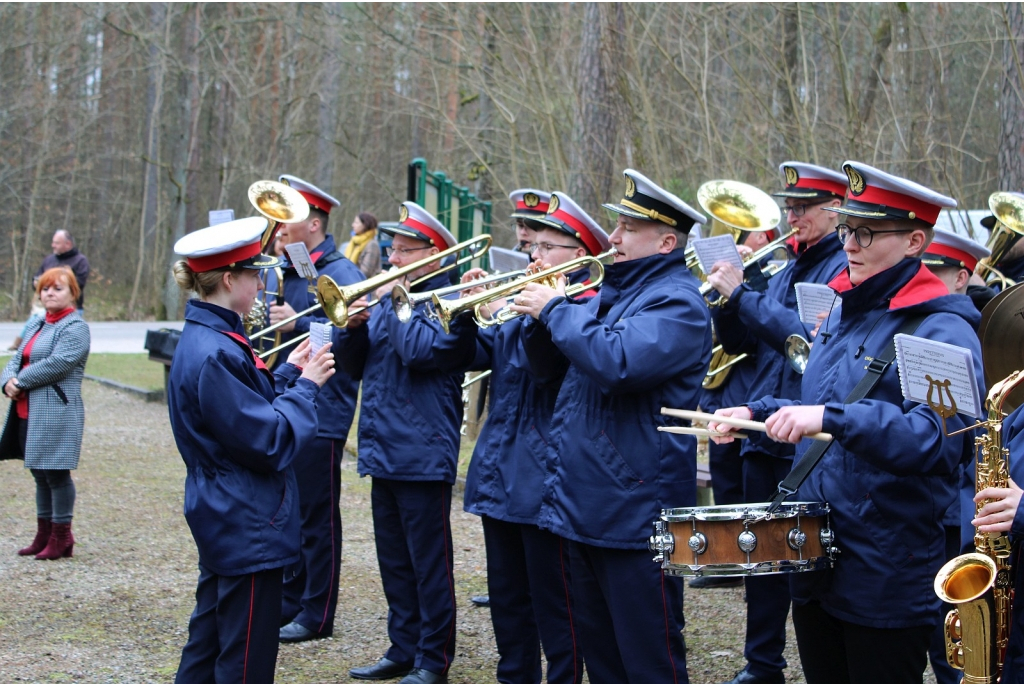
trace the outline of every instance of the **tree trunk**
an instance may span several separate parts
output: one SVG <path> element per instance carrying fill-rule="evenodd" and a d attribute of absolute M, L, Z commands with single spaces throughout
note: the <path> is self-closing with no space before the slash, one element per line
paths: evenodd
<path fill-rule="evenodd" d="M 1020 3 L 1004 3 L 1004 16 L 1006 27 L 1006 40 L 1003 53 L 1003 64 L 1004 72 L 999 104 L 1000 120 L 1000 143 L 998 147 L 998 190 L 1019 192 L 1024 190 L 1024 69 L 1024 12 Z"/>

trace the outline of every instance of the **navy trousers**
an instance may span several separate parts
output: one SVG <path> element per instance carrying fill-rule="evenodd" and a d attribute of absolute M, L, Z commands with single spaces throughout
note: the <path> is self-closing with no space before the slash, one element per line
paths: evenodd
<path fill-rule="evenodd" d="M 683 627 L 683 586 L 680 578 L 666 577 L 647 551 L 604 548 L 568 541 L 574 604 L 586 668 L 590 683 L 688 683 Z"/>
<path fill-rule="evenodd" d="M 742 441 L 733 441 L 732 443 L 719 445 L 709 440 L 709 469 L 712 480 L 712 489 L 715 505 L 726 505 L 744 503 L 743 459 L 740 455 Z"/>
<path fill-rule="evenodd" d="M 450 526 L 451 484 L 442 482 L 399 481 L 374 478 L 371 493 L 376 549 L 383 587 L 388 604 L 388 633 L 392 645 L 384 656 L 397 663 L 442 674 L 447 673 L 454 657 L 456 634 L 456 609 L 453 568 L 453 551 Z"/>
<path fill-rule="evenodd" d="M 791 601 L 789 579 L 786 574 L 749 577 L 745 579 L 747 603 L 747 625 L 744 652 L 750 673 L 757 677 L 768 678 L 781 672 L 788 665 L 783 656 L 786 640 L 786 623 Z M 788 475 L 792 465 L 792 461 L 763 454 L 748 454 L 743 462 L 745 502 L 752 503 L 769 501 L 776 492 L 778 484 Z"/>
<path fill-rule="evenodd" d="M 219 576 L 199 565 L 200 573 L 196 591 L 196 605 L 189 622 L 189 638 L 183 650 L 175 681 L 179 683 L 273 683 L 278 649 L 281 597 L 282 569 L 278 568 L 240 576 Z"/>
<path fill-rule="evenodd" d="M 483 515 L 482 519 L 487 555 L 488 586 L 491 616 L 498 650 L 497 683 L 542 683 L 541 644 L 547 663 L 547 683 L 582 683 L 583 659 L 574 624 L 568 555 L 562 538 L 535 526 L 506 522 Z"/>
<path fill-rule="evenodd" d="M 301 524 L 301 559 L 285 570 L 282 604 L 282 623 L 297 622 L 307 629 L 324 636 L 332 634 L 338 598 L 342 544 L 342 524 L 340 508 L 340 473 L 345 441 L 317 437 L 295 465 L 298 487 Z"/>

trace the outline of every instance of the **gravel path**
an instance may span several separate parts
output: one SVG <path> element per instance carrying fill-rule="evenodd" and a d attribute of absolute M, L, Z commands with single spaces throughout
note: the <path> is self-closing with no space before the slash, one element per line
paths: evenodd
<path fill-rule="evenodd" d="M 74 527 L 77 540 L 73 559 L 45 563 L 17 556 L 15 551 L 29 542 L 34 532 L 34 484 L 20 462 L 0 462 L 0 682 L 166 682 L 173 679 L 186 633 L 197 573 L 195 547 L 181 513 L 184 467 L 174 447 L 164 405 L 150 403 L 88 381 L 83 387 L 87 420 L 81 468 L 74 473 L 78 496 Z M 338 621 L 333 639 L 282 646 L 277 667 L 277 682 L 346 682 L 348 668 L 373 662 L 386 650 L 386 608 L 376 566 L 369 509 L 369 480 L 356 477 L 353 458 L 347 456 L 343 473 L 342 504 L 345 535 Z M 487 592 L 483 541 L 478 518 L 461 512 L 461 501 L 457 496 L 452 517 L 459 605 L 457 657 L 449 677 L 456 683 L 493 682 L 497 656 L 488 611 L 471 606 L 469 596 Z M 742 642 L 745 615 L 742 589 L 687 591 L 687 640 L 690 652 L 689 677 L 695 682 L 725 682 L 743 665 Z M 791 632 L 787 656 L 791 683 L 803 679 Z M 0 400 L 0 411 L 6 416 L 7 400 Z"/>

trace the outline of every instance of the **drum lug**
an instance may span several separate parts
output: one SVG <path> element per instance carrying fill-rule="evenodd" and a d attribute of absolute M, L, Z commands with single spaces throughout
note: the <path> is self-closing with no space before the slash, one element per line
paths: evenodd
<path fill-rule="evenodd" d="M 701 531 L 694 531 L 689 538 L 687 542 L 688 548 L 696 555 L 703 554 L 707 549 L 707 538 Z"/>
<path fill-rule="evenodd" d="M 829 527 L 823 527 L 819 533 L 819 540 L 826 555 L 831 559 L 839 550 L 835 547 L 833 545 L 835 538 L 834 534 Z"/>
<path fill-rule="evenodd" d="M 648 544 L 649 550 L 657 555 L 652 560 L 657 563 L 664 563 L 666 556 L 674 553 L 674 547 L 675 543 L 673 534 L 669 532 L 667 522 L 662 520 L 658 520 L 653 523 L 654 528 L 654 532 L 650 538 Z"/>
<path fill-rule="evenodd" d="M 787 535 L 787 543 L 790 548 L 795 551 L 799 551 L 807 542 L 807 534 L 802 531 L 798 528 L 792 528 Z"/>
<path fill-rule="evenodd" d="M 740 533 L 737 539 L 737 543 L 741 551 L 748 554 L 755 550 L 757 543 L 757 538 L 755 533 L 749 530 L 745 530 Z"/>

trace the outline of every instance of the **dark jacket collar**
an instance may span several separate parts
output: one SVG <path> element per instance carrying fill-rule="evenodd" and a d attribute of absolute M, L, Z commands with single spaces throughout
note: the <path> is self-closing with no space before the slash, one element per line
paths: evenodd
<path fill-rule="evenodd" d="M 685 249 L 678 249 L 666 255 L 657 254 L 639 259 L 616 263 L 604 267 L 605 271 L 604 288 L 611 287 L 620 291 L 637 287 L 648 281 L 673 274 L 682 275 L 689 275 L 686 265 Z"/>
<path fill-rule="evenodd" d="M 825 259 L 843 248 L 835 232 L 830 232 L 815 244 L 809 247 L 802 243 L 804 249 L 795 250 L 798 260 L 809 260 L 816 263 Z"/>
<path fill-rule="evenodd" d="M 234 332 L 245 336 L 241 320 L 238 314 L 223 307 L 196 299 L 191 299 L 186 303 L 185 320 L 206 326 L 220 332 Z"/>
<path fill-rule="evenodd" d="M 69 251 L 62 253 L 54 255 L 59 260 L 66 260 L 72 258 L 78 254 L 77 248 L 73 248 Z"/>
<path fill-rule="evenodd" d="M 451 273 L 455 269 L 440 273 L 434 272 L 428 279 L 411 289 L 412 292 L 421 293 L 445 287 L 452 284 L 451 279 Z"/>

